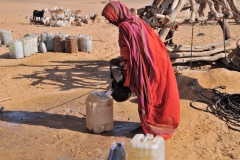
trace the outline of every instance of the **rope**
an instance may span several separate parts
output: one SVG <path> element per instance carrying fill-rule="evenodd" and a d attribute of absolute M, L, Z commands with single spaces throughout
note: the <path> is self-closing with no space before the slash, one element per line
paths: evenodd
<path fill-rule="evenodd" d="M 214 115 L 225 122 L 228 127 L 229 128 L 233 130 L 238 131 L 240 132 L 240 94 L 229 94 L 218 91 L 217 89 L 224 89 L 227 87 L 223 86 L 218 86 L 210 90 L 209 88 L 203 89 L 199 92 L 203 97 L 215 103 L 215 105 L 211 105 L 211 103 L 207 101 L 203 100 L 197 100 L 190 102 L 190 106 L 195 109 L 213 114 Z M 208 105 L 206 108 L 207 109 L 202 109 L 195 106 L 193 104 L 197 102 L 204 103 Z M 211 97 L 210 98 L 204 95 L 203 92 L 204 91 L 209 91 L 214 93 L 215 94 Z"/>

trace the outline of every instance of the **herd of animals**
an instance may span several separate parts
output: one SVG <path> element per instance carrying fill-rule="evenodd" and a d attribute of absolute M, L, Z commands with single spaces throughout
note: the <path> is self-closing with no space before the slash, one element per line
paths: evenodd
<path fill-rule="evenodd" d="M 69 9 L 63 9 L 63 7 L 52 7 L 54 8 L 50 9 L 45 8 L 41 10 L 34 10 L 32 16 L 26 16 L 26 20 L 27 18 L 30 22 L 30 24 L 35 24 L 42 23 L 43 25 L 50 26 L 62 27 L 63 26 L 83 26 L 84 24 L 88 24 L 89 21 L 93 22 L 102 22 L 105 20 L 101 17 L 98 17 L 98 14 L 94 13 L 92 13 L 89 15 L 85 15 L 82 10 L 78 10 L 72 11 Z M 147 12 L 146 8 L 142 8 L 138 9 L 134 8 L 129 9 L 132 13 L 141 17 L 142 14 Z M 46 16 L 46 15 L 48 12 L 50 16 Z"/>
<path fill-rule="evenodd" d="M 65 26 L 83 26 L 84 24 L 88 24 L 89 21 L 96 22 L 100 22 L 104 20 L 104 19 L 97 17 L 99 15 L 95 13 L 91 13 L 90 15 L 85 15 L 82 10 L 78 10 L 72 11 L 69 9 L 63 9 L 63 7 L 54 7 L 53 9 L 49 9 L 45 8 L 42 10 L 34 10 L 32 16 L 26 16 L 26 20 L 27 18 L 30 22 L 30 24 L 35 24 L 42 23 L 43 25 L 50 26 L 54 26 L 58 27 Z M 48 12 L 50 16 L 46 16 L 46 15 Z"/>

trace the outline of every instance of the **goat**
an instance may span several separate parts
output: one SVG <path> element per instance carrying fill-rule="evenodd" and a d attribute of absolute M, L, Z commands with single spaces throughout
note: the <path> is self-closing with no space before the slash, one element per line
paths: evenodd
<path fill-rule="evenodd" d="M 89 15 L 89 19 L 93 22 L 91 23 L 101 23 L 105 21 L 105 17 L 101 16 L 99 18 L 98 14 L 93 13 Z"/>
<path fill-rule="evenodd" d="M 89 15 L 89 19 L 92 20 L 92 23 L 96 22 L 96 17 L 97 19 L 98 14 L 94 13 L 92 13 Z"/>
<path fill-rule="evenodd" d="M 40 17 L 40 19 L 43 18 L 44 14 L 44 12 L 48 11 L 45 9 L 41 10 L 43 11 L 34 10 L 33 13 L 33 20 L 36 20 L 36 17 Z"/>
<path fill-rule="evenodd" d="M 66 9 L 64 10 L 65 18 L 68 18 L 68 20 L 71 16 L 71 10 L 70 9 Z"/>
<path fill-rule="evenodd" d="M 78 17 L 77 15 L 76 20 L 78 22 L 82 22 L 86 24 L 88 24 L 88 17 L 86 16 L 80 16 Z"/>
<path fill-rule="evenodd" d="M 42 21 L 44 24 L 45 25 L 50 25 L 50 18 L 45 16 L 44 16 Z"/>
<path fill-rule="evenodd" d="M 53 20 L 60 20 L 58 19 L 64 20 L 65 16 L 65 13 L 63 9 L 60 9 L 56 10 L 49 10 L 50 13 Z"/>
<path fill-rule="evenodd" d="M 78 10 L 74 11 L 73 10 L 72 16 L 76 18 L 78 17 L 82 17 L 84 13 L 82 12 L 84 11 Z"/>

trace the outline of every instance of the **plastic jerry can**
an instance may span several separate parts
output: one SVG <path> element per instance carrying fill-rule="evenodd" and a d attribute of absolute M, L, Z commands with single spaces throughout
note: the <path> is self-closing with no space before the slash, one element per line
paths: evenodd
<path fill-rule="evenodd" d="M 36 37 L 31 37 L 33 42 L 33 47 L 32 45 L 34 53 L 37 53 L 38 51 L 38 41 Z"/>
<path fill-rule="evenodd" d="M 54 35 L 52 33 L 48 33 L 46 39 L 46 45 L 47 51 L 54 51 L 54 43 L 53 38 L 54 40 Z"/>
<path fill-rule="evenodd" d="M 11 31 L 7 30 L 0 30 L 0 34 L 1 38 L 0 39 L 1 39 L 1 43 L 4 45 L 8 45 L 11 40 L 12 40 L 12 36 Z"/>
<path fill-rule="evenodd" d="M 90 36 L 83 36 L 85 37 L 80 37 L 80 44 L 81 48 L 80 46 L 82 52 L 88 52 L 88 53 L 92 51 L 92 37 Z"/>
<path fill-rule="evenodd" d="M 55 35 L 54 38 L 54 52 L 65 52 L 65 37 L 60 35 Z"/>
<path fill-rule="evenodd" d="M 94 92 L 89 94 L 86 100 L 86 127 L 91 131 L 95 133 L 100 133 L 106 131 L 111 131 L 113 128 L 113 99 L 111 98 L 103 92 Z"/>
<path fill-rule="evenodd" d="M 124 149 L 121 143 L 117 143 L 111 147 L 110 150 L 107 160 L 126 160 L 126 154 Z"/>
<path fill-rule="evenodd" d="M 10 58 L 19 59 L 24 57 L 23 48 L 23 46 L 22 41 L 18 40 L 13 40 L 9 42 L 10 56 Z"/>
<path fill-rule="evenodd" d="M 165 142 L 163 137 L 159 136 L 157 136 L 154 138 L 152 134 L 147 134 L 145 137 L 144 134 L 136 134 L 130 141 L 127 146 L 127 154 L 128 160 L 164 160 L 165 158 Z"/>
<path fill-rule="evenodd" d="M 28 37 L 29 39 L 29 50 L 31 55 L 34 54 L 34 50 L 35 52 L 34 47 L 34 41 L 32 37 Z"/>
<path fill-rule="evenodd" d="M 44 32 L 46 33 L 42 33 L 40 37 L 40 41 L 45 43 L 46 46 L 46 42 L 48 33 Z"/>
<path fill-rule="evenodd" d="M 77 37 L 78 51 L 81 51 L 81 45 L 80 38 L 86 36 L 84 35 L 78 34 Z"/>
<path fill-rule="evenodd" d="M 25 37 L 19 40 L 23 41 L 22 42 L 23 47 L 23 51 L 24 57 L 29 57 L 31 55 L 30 50 L 30 38 L 29 37 Z"/>
<path fill-rule="evenodd" d="M 77 53 L 78 51 L 77 41 L 77 37 L 75 36 L 68 36 L 65 40 L 65 45 L 66 53 Z"/>
<path fill-rule="evenodd" d="M 47 51 L 46 46 L 44 42 L 40 42 L 39 45 L 39 52 L 41 53 L 45 53 Z"/>

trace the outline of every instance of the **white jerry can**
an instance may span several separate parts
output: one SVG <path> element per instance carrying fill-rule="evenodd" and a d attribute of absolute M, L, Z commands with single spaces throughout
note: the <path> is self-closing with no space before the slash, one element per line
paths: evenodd
<path fill-rule="evenodd" d="M 23 46 L 22 41 L 17 40 L 13 40 L 9 42 L 10 56 L 10 58 L 19 59 L 24 57 L 23 48 Z"/>
<path fill-rule="evenodd" d="M 90 36 L 82 36 L 84 37 L 80 37 L 80 44 L 81 52 L 86 52 L 90 53 L 92 50 L 92 37 Z"/>
<path fill-rule="evenodd" d="M 111 98 L 103 92 L 92 92 L 94 93 L 90 93 L 86 100 L 86 127 L 91 131 L 95 133 L 100 133 L 106 131 L 111 131 L 113 128 L 113 99 Z"/>
<path fill-rule="evenodd" d="M 2 44 L 4 45 L 8 45 L 11 40 L 12 40 L 12 36 L 11 31 L 7 30 L 0 30 L 0 39 Z"/>
<path fill-rule="evenodd" d="M 136 134 L 130 141 L 127 145 L 127 154 L 128 160 L 165 160 L 165 142 L 163 137 L 159 136 L 154 137 L 152 134 L 147 134 L 146 136 L 143 134 Z"/>
<path fill-rule="evenodd" d="M 24 57 L 28 57 L 31 56 L 30 49 L 30 38 L 29 37 L 25 37 L 19 40 L 23 41 L 22 42 L 23 46 L 23 51 Z"/>

